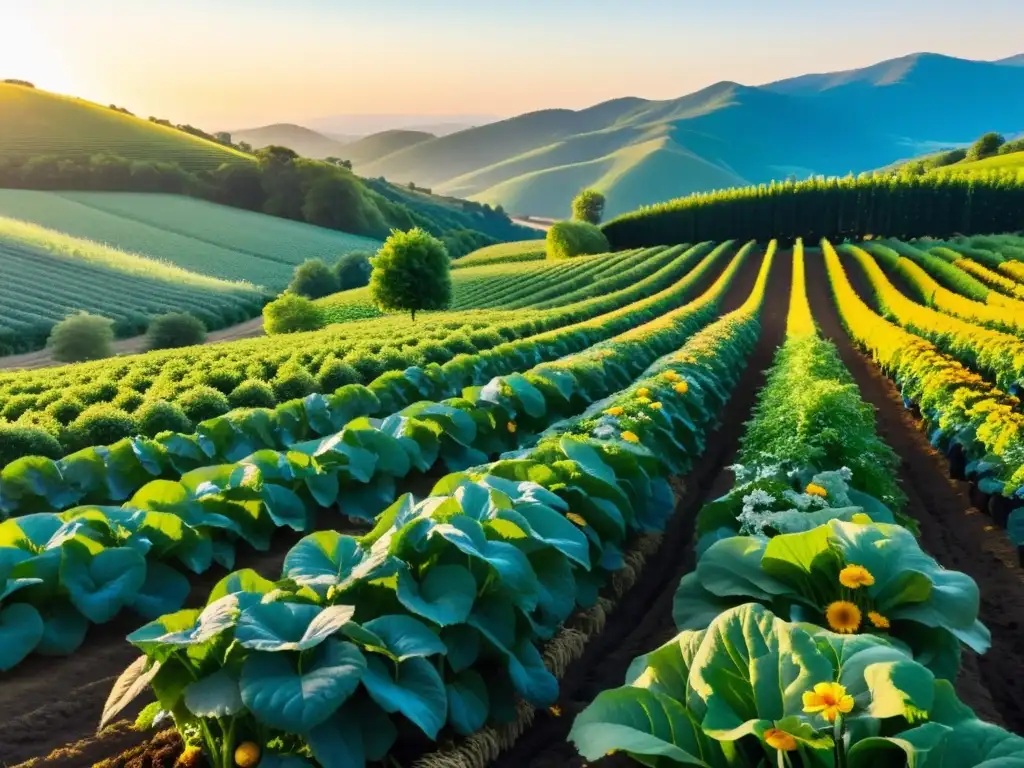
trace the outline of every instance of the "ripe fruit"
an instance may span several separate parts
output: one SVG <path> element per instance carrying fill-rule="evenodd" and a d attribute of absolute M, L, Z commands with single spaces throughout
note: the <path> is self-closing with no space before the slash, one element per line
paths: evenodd
<path fill-rule="evenodd" d="M 259 762 L 260 758 L 260 748 L 255 742 L 245 742 L 238 746 L 235 752 L 235 764 L 241 768 L 255 768 Z"/>

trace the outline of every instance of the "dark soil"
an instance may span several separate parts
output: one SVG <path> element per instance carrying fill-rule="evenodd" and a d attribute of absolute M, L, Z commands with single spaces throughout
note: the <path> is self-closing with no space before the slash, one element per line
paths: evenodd
<path fill-rule="evenodd" d="M 671 617 L 672 600 L 680 579 L 695 566 L 691 540 L 697 513 L 703 504 L 727 492 L 733 483 L 732 473 L 724 468 L 732 464 L 739 448 L 739 442 L 775 352 L 784 338 L 792 261 L 782 253 L 776 260 L 769 282 L 760 340 L 725 412 L 722 424 L 709 439 L 707 450 L 690 473 L 682 479 L 685 489 L 658 553 L 648 561 L 640 580 L 621 600 L 603 632 L 590 641 L 583 656 L 568 669 L 560 684 L 561 694 L 557 704 L 559 716 L 542 711 L 526 734 L 494 764 L 495 768 L 562 768 L 586 765 L 567 739 L 573 720 L 601 691 L 622 685 L 630 662 L 636 657 L 668 641 L 677 634 Z M 603 764 L 633 765 L 625 758 L 608 758 Z"/>
<path fill-rule="evenodd" d="M 123 639 L 143 623 L 137 616 L 127 614 L 106 625 L 91 628 L 85 644 L 69 657 L 53 658 L 31 657 L 10 673 L 0 675 L 0 765 L 10 766 L 44 755 L 33 765 L 85 765 L 90 763 L 67 762 L 67 754 L 59 755 L 64 746 L 79 742 L 78 751 L 86 750 L 92 760 L 110 756 L 140 743 L 150 735 L 123 728 L 118 729 L 116 736 L 93 737 L 113 682 L 139 653 Z M 268 578 L 278 578 L 285 554 L 302 536 L 290 531 L 277 531 L 269 553 L 240 552 L 235 569 L 252 568 Z M 751 255 L 723 299 L 723 312 L 738 308 L 751 292 L 761 260 Z M 212 588 L 227 572 L 218 567 L 194 579 L 188 605 L 201 606 Z M 439 476 L 432 474 L 412 479 L 405 489 L 420 495 L 427 494 Z M 690 291 L 690 297 L 697 296 L 717 278 L 722 270 L 713 270 Z M 325 512 L 318 521 L 316 529 L 339 529 L 339 517 Z M 137 708 L 123 714 L 132 718 L 148 701 L 140 698 Z"/>
<path fill-rule="evenodd" d="M 909 500 L 906 512 L 920 522 L 922 546 L 945 567 L 965 572 L 978 583 L 981 595 L 980 618 L 992 631 L 992 647 L 983 657 L 966 650 L 961 675 L 957 685 L 961 698 L 984 719 L 999 723 L 1017 733 L 1024 733 L 1024 574 L 1016 565 L 1016 552 L 1002 532 L 971 502 L 968 483 L 950 480 L 948 460 L 931 446 L 919 421 L 904 405 L 898 389 L 879 367 L 855 347 L 842 326 L 829 287 L 823 261 L 817 252 L 809 252 L 807 260 L 808 287 L 813 314 L 824 335 L 835 342 L 844 363 L 853 375 L 864 399 L 876 409 L 879 436 L 901 457 L 900 480 Z M 863 271 L 850 260 L 843 260 L 855 289 L 865 298 L 868 289 Z"/>

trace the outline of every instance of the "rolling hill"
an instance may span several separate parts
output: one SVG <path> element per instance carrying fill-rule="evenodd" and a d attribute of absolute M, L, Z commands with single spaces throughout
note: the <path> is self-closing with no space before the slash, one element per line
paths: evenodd
<path fill-rule="evenodd" d="M 939 145 L 971 141 L 987 129 L 1013 133 L 1024 127 L 1024 102 L 1008 95 L 1024 91 L 1024 56 L 998 62 L 971 61 L 933 54 L 915 54 L 856 70 L 802 76 L 760 86 L 722 82 L 675 100 L 616 99 L 584 110 L 544 110 L 418 143 L 373 161 L 357 162 L 354 169 L 362 175 L 426 186 L 438 192 L 503 206 L 514 213 L 563 216 L 574 193 L 584 186 L 594 186 L 607 193 L 609 215 L 696 191 L 794 176 L 845 174 L 882 167 Z"/>
<path fill-rule="evenodd" d="M 256 149 L 272 145 L 288 147 L 304 157 L 319 159 L 330 157 L 343 157 L 345 142 L 335 138 L 328 137 L 302 126 L 291 124 L 277 124 L 256 128 L 231 131 L 232 138 L 235 142 L 244 141 Z"/>
<path fill-rule="evenodd" d="M 433 134 L 422 131 L 394 129 L 373 134 L 354 141 L 344 146 L 340 156 L 351 161 L 354 166 L 378 161 L 394 153 L 435 138 Z"/>
<path fill-rule="evenodd" d="M 0 83 L 0 115 L 3 119 L 0 134 L 0 157 L 51 154 L 66 157 L 87 156 L 103 152 L 111 152 L 130 159 L 157 159 L 178 163 L 185 169 L 194 171 L 215 168 L 226 162 L 247 162 L 250 157 L 231 148 L 91 102 L 18 85 Z"/>

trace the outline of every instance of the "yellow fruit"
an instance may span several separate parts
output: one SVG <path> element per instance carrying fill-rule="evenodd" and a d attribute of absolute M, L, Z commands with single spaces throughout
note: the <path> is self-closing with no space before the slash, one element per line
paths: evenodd
<path fill-rule="evenodd" d="M 238 746 L 235 752 L 235 764 L 241 768 L 255 768 L 258 764 L 260 760 L 260 748 L 255 742 L 245 742 Z"/>

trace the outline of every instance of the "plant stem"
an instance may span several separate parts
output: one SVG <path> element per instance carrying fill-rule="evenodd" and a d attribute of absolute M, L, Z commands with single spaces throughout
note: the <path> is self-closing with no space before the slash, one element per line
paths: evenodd
<path fill-rule="evenodd" d="M 225 732 L 222 725 L 222 730 L 225 734 L 222 749 L 222 755 L 221 759 L 223 768 L 232 768 L 233 764 L 235 734 L 237 719 L 232 717 L 227 731 Z"/>

